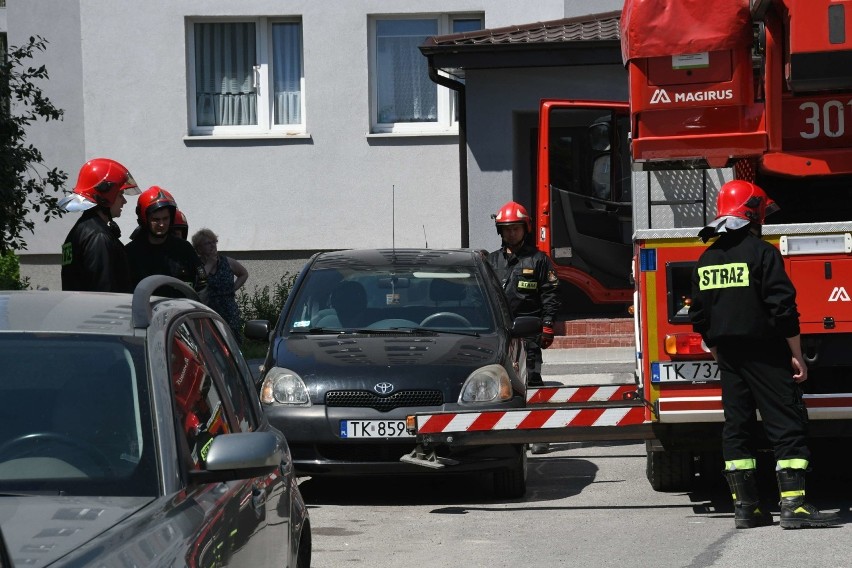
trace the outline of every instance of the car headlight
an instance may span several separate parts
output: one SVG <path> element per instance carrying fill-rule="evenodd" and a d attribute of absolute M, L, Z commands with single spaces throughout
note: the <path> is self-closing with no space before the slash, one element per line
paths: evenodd
<path fill-rule="evenodd" d="M 467 378 L 462 388 L 458 403 L 484 403 L 510 400 L 512 396 L 512 390 L 511 381 L 506 371 L 501 365 L 494 364 L 477 369 Z"/>
<path fill-rule="evenodd" d="M 260 401 L 265 404 L 275 403 L 296 406 L 311 406 L 310 398 L 307 387 L 299 375 L 290 369 L 275 367 L 272 367 L 266 375 L 260 389 Z"/>

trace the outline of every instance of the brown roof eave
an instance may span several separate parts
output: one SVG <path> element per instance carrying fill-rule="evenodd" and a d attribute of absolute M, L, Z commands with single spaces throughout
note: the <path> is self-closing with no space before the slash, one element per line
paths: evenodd
<path fill-rule="evenodd" d="M 420 45 L 421 53 L 430 60 L 430 64 L 439 69 L 476 69 L 510 67 L 530 67 L 576 65 L 622 64 L 620 41 L 611 40 L 595 41 L 549 42 L 506 44 L 452 45 Z"/>
<path fill-rule="evenodd" d="M 610 26 L 617 26 L 611 32 L 618 33 L 617 27 L 620 16 L 620 11 L 608 12 L 555 20 L 494 28 L 429 37 L 423 45 L 427 47 L 456 45 L 472 41 L 476 43 L 502 43 L 507 41 L 514 44 L 525 42 L 536 42 L 530 37 L 548 29 L 553 33 L 565 32 L 570 28 L 576 33 L 585 25 L 600 25 L 604 22 L 608 22 Z M 586 37 L 585 40 L 595 39 Z"/>

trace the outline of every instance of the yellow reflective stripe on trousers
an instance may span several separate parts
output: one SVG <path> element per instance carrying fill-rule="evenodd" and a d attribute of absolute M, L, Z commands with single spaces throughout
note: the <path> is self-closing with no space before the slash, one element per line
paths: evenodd
<path fill-rule="evenodd" d="M 725 461 L 725 471 L 752 470 L 756 469 L 756 459 L 752 458 L 747 459 L 733 460 Z"/>
<path fill-rule="evenodd" d="M 800 489 L 802 490 L 786 491 L 780 492 L 780 497 L 785 498 L 800 497 L 805 495 L 805 489 Z"/>
<path fill-rule="evenodd" d="M 794 458 L 796 459 L 778 460 L 776 466 L 776 470 L 787 469 L 791 469 L 802 470 L 807 469 L 809 464 L 808 460 L 799 458 Z"/>

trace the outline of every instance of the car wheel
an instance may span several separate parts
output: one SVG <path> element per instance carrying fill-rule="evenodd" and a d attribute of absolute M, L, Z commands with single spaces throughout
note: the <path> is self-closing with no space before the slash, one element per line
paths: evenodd
<path fill-rule="evenodd" d="M 517 447 L 518 453 L 518 457 L 514 465 L 508 468 L 498 470 L 494 471 L 493 476 L 494 493 L 496 497 L 512 499 L 522 497 L 526 491 L 527 469 L 527 457 L 524 445 Z"/>
<path fill-rule="evenodd" d="M 312 541 L 310 528 L 309 524 L 305 523 L 302 530 L 299 541 L 297 555 L 296 568 L 310 568 L 312 552 Z"/>

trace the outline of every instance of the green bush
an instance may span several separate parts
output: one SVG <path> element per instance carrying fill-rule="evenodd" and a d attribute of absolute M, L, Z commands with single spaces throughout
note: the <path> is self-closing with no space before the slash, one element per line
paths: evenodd
<path fill-rule="evenodd" d="M 243 288 L 236 293 L 236 299 L 243 321 L 255 319 L 268 320 L 271 325 L 275 325 L 281 312 L 295 280 L 296 276 L 285 272 L 281 279 L 271 288 L 267 285 L 260 287 L 256 285 L 251 293 L 247 293 Z"/>
<path fill-rule="evenodd" d="M 0 256 L 0 290 L 23 290 L 29 288 L 29 278 L 21 279 L 20 274 L 19 259 L 12 251 L 8 251 Z"/>
<path fill-rule="evenodd" d="M 285 272 L 281 279 L 271 289 L 268 285 L 261 287 L 256 285 L 250 294 L 243 289 L 237 292 L 236 297 L 243 322 L 254 319 L 268 320 L 271 326 L 275 325 L 292 288 L 296 276 Z M 249 339 L 244 339 L 242 347 L 243 355 L 248 359 L 263 358 L 269 345 L 265 342 L 260 342 Z"/>

